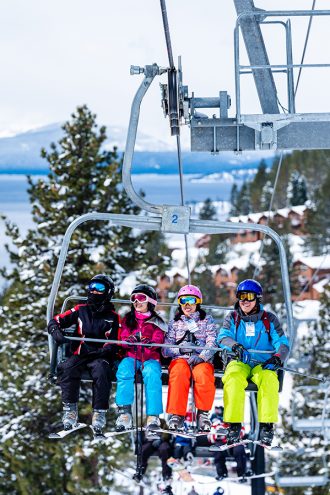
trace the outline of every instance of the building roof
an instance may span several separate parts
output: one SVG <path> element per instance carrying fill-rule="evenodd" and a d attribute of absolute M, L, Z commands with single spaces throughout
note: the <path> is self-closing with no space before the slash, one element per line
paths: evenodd
<path fill-rule="evenodd" d="M 312 269 L 329 270 L 330 270 L 330 254 L 328 254 L 324 256 L 314 256 L 304 257 L 300 256 L 294 263 L 301 263 Z"/>
<path fill-rule="evenodd" d="M 268 217 L 272 218 L 276 215 L 280 215 L 285 218 L 288 218 L 289 214 L 293 212 L 300 215 L 304 215 L 303 214 L 308 207 L 305 205 L 300 205 L 296 206 L 291 207 L 278 209 L 278 210 L 273 212 L 265 211 L 253 213 L 246 215 L 241 215 L 237 216 L 229 217 L 229 222 L 237 222 L 248 223 L 250 222 L 254 223 L 258 223 L 262 217 Z"/>

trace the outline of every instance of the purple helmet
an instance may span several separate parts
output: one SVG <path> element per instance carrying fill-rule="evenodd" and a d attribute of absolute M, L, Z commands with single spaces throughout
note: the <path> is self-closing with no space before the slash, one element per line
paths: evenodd
<path fill-rule="evenodd" d="M 191 295 L 195 296 L 200 299 L 200 300 L 202 304 L 202 294 L 200 290 L 197 286 L 191 285 L 185 285 L 179 290 L 178 294 L 178 298 L 185 295 Z"/>
<path fill-rule="evenodd" d="M 236 295 L 240 292 L 251 292 L 255 293 L 258 297 L 262 297 L 263 290 L 261 284 L 255 280 L 251 279 L 247 279 L 238 284 L 236 291 Z"/>

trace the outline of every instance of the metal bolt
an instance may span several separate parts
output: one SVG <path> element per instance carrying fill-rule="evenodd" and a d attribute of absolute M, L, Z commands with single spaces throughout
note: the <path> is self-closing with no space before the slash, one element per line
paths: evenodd
<path fill-rule="evenodd" d="M 130 68 L 130 75 L 137 75 L 143 73 L 144 73 L 144 69 L 143 67 L 131 65 Z"/>

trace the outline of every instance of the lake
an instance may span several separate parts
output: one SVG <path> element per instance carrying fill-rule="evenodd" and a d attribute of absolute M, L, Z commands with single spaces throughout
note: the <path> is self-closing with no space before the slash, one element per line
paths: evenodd
<path fill-rule="evenodd" d="M 17 174 L 0 174 L 0 214 L 6 215 L 10 220 L 18 225 L 23 236 L 32 225 L 31 214 L 31 207 L 27 190 L 28 186 L 26 176 Z M 152 204 L 180 204 L 180 188 L 178 175 L 148 174 L 140 174 L 132 176 L 132 181 L 134 188 L 138 191 L 142 189 L 146 195 L 145 199 Z M 225 181 L 196 182 L 197 175 L 184 175 L 184 196 L 185 202 L 203 202 L 206 198 L 210 198 L 215 201 L 228 201 L 230 197 L 232 182 L 228 177 Z M 4 266 L 8 264 L 8 257 L 3 245 L 6 242 L 4 224 L 0 221 L 0 266 Z M 41 176 L 33 176 L 36 181 Z M 241 181 L 235 181 L 240 187 Z"/>

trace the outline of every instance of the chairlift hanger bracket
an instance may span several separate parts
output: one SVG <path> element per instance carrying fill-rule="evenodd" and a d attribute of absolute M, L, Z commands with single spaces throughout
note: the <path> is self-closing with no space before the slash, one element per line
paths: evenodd
<path fill-rule="evenodd" d="M 228 111 L 231 105 L 231 98 L 226 91 L 220 91 L 217 97 L 196 97 L 193 92 L 189 98 L 188 86 L 183 84 L 181 62 L 179 58 L 178 81 L 177 87 L 169 80 L 168 85 L 162 83 L 162 103 L 165 116 L 170 114 L 170 99 L 174 100 L 175 88 L 178 102 L 178 117 L 180 125 L 189 124 L 191 131 L 191 151 L 196 151 L 216 153 L 223 151 L 234 151 L 312 149 L 330 149 L 330 113 L 296 113 L 294 81 L 294 69 L 303 68 L 330 68 L 330 64 L 293 64 L 292 51 L 291 20 L 284 22 L 278 18 L 317 16 L 330 16 L 330 10 L 270 11 L 255 8 L 253 0 L 234 0 L 238 16 L 234 34 L 235 51 L 236 117 L 228 118 Z M 270 65 L 260 25 L 266 25 L 278 24 L 284 27 L 286 46 L 286 63 L 281 65 Z M 241 78 L 242 74 L 252 74 L 263 114 L 241 114 Z M 280 114 L 277 92 L 274 77 L 275 72 L 281 72 L 286 76 L 288 112 Z M 240 32 L 242 34 L 249 59 L 249 65 L 241 65 L 239 57 Z M 201 109 L 213 109 L 218 111 L 210 117 L 199 111 Z"/>

